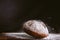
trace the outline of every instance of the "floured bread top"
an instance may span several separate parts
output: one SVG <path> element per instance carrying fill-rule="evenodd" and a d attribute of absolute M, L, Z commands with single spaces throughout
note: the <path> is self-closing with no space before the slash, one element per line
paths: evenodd
<path fill-rule="evenodd" d="M 39 34 L 40 33 L 41 35 L 41 33 L 45 34 L 49 34 L 48 30 L 45 24 L 41 21 L 34 20 L 30 20 L 24 23 L 23 28 L 27 28 L 25 29 L 30 30 Z"/>

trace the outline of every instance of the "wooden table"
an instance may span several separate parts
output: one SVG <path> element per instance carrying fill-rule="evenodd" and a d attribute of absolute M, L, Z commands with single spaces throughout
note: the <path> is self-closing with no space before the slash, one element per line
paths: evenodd
<path fill-rule="evenodd" d="M 5 36 L 4 36 L 0 36 L 0 40 L 21 40 L 13 37 Z"/>
<path fill-rule="evenodd" d="M 0 36 L 0 40 L 37 40 L 37 39 L 36 39 L 33 37 L 25 33 L 4 33 Z M 58 34 L 50 33 L 48 37 L 40 39 L 38 39 L 39 40 L 60 40 L 60 34 Z"/>

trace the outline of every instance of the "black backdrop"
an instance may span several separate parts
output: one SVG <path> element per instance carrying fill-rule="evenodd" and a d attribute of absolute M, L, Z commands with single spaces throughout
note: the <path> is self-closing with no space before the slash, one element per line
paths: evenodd
<path fill-rule="evenodd" d="M 0 0 L 0 32 L 14 32 L 19 30 L 20 31 L 21 31 L 23 22 L 24 22 L 31 19 L 36 19 L 41 20 L 48 24 L 50 27 L 56 29 L 53 31 L 57 32 L 60 32 L 60 17 L 59 12 L 60 14 L 59 9 L 59 1 L 52 0 L 54 1 L 50 0 L 51 1 L 45 0 Z"/>

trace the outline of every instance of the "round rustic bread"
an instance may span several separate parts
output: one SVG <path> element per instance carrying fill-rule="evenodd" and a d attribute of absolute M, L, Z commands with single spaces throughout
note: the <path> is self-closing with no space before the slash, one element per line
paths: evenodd
<path fill-rule="evenodd" d="M 30 20 L 28 21 L 23 24 L 23 28 L 26 33 L 37 38 L 43 38 L 48 36 L 49 34 L 47 27 L 42 21 L 34 20 Z"/>

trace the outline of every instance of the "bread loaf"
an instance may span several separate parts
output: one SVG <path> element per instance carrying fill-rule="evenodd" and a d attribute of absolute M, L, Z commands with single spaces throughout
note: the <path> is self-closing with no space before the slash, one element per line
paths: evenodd
<path fill-rule="evenodd" d="M 41 21 L 34 20 L 30 20 L 28 21 L 23 24 L 23 28 L 26 33 L 34 37 L 38 38 L 42 38 L 47 37 L 49 33 L 46 25 Z"/>

